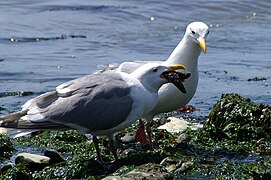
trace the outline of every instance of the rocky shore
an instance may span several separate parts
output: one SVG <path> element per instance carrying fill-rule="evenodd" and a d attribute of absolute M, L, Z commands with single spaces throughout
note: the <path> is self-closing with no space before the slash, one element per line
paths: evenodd
<path fill-rule="evenodd" d="M 221 98 L 214 106 L 208 117 L 193 118 L 188 116 L 180 116 L 178 112 L 174 112 L 166 115 L 153 121 L 153 134 L 155 150 L 150 152 L 147 147 L 142 147 L 134 141 L 133 134 L 136 128 L 136 125 L 116 134 L 116 145 L 120 156 L 120 160 L 114 162 L 110 162 L 113 158 L 108 148 L 106 138 L 101 138 L 101 142 L 100 148 L 104 156 L 103 159 L 109 163 L 101 163 L 96 160 L 96 155 L 93 143 L 86 136 L 77 134 L 75 131 L 55 132 L 42 132 L 29 137 L 20 138 L 11 140 L 4 134 L 0 135 L 0 162 L 1 166 L 0 175 L 1 179 L 113 179 L 122 179 L 126 180 L 133 179 L 271 179 L 271 107 L 267 105 L 253 103 L 252 101 L 235 94 L 224 94 Z"/>

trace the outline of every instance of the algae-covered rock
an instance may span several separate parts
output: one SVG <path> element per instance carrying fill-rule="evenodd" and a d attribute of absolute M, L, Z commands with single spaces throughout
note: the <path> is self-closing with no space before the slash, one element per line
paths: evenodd
<path fill-rule="evenodd" d="M 0 168 L 0 175 L 4 174 L 10 169 L 14 167 L 14 164 L 10 163 L 8 163 L 4 165 Z"/>
<path fill-rule="evenodd" d="M 26 91 L 21 91 L 17 92 L 6 92 L 0 93 L 0 97 L 13 96 L 22 96 L 20 97 L 25 96 L 29 96 L 34 94 L 34 92 Z"/>
<path fill-rule="evenodd" d="M 30 180 L 32 179 L 28 169 L 23 165 L 20 164 L 20 165 L 15 166 L 8 169 L 7 172 L 3 173 L 0 177 L 2 178 L 0 179 L 7 180 L 11 180 L 9 179 L 16 180 Z"/>
<path fill-rule="evenodd" d="M 13 144 L 10 139 L 10 138 L 3 134 L 0 134 L 0 160 L 4 158 L 9 158 L 7 157 L 11 156 L 12 152 L 15 150 L 13 146 Z"/>
<path fill-rule="evenodd" d="M 254 103 L 249 99 L 244 98 L 236 94 L 224 94 L 221 98 L 215 105 L 209 115 L 208 119 L 207 126 L 212 125 L 227 136 L 227 138 L 238 140 L 246 140 L 266 138 L 267 139 L 271 138 L 271 107 L 267 105 L 259 104 Z"/>

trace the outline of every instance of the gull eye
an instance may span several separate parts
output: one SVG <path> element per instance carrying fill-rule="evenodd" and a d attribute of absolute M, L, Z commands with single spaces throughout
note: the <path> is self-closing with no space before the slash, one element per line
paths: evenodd
<path fill-rule="evenodd" d="M 156 72 L 158 71 L 158 68 L 152 68 L 154 69 L 151 71 Z"/>
<path fill-rule="evenodd" d="M 207 33 L 208 36 L 209 32 L 209 30 Z"/>
<path fill-rule="evenodd" d="M 192 30 L 192 32 L 191 30 L 192 34 L 195 34 L 195 31 Z"/>

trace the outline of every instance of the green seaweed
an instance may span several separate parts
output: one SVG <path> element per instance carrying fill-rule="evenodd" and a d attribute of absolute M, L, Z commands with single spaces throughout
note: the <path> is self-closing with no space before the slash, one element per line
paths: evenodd
<path fill-rule="evenodd" d="M 271 137 L 271 109 L 268 105 L 260 104 L 255 104 L 249 99 L 244 98 L 236 94 L 224 94 L 221 98 L 216 104 L 213 108 L 209 115 L 207 125 L 212 125 L 217 128 L 230 138 L 238 140 L 244 140 L 259 139 L 263 138 L 270 139 Z"/>
<path fill-rule="evenodd" d="M 0 134 L 0 161 L 4 159 L 9 158 L 15 150 L 15 149 L 12 142 L 6 135 L 2 134 Z"/>
<path fill-rule="evenodd" d="M 226 94 L 215 104 L 203 129 L 196 130 L 186 129 L 183 133 L 187 137 L 185 141 L 177 143 L 176 139 L 182 134 L 178 133 L 170 133 L 165 130 L 158 129 L 159 126 L 167 122 L 165 116 L 152 122 L 153 132 L 153 136 L 155 151 L 149 151 L 147 147 L 140 147 L 137 142 L 131 142 L 125 144 L 121 142 L 121 137 L 127 134 L 133 135 L 138 125 L 134 125 L 120 132 L 116 136 L 116 145 L 120 160 L 108 163 L 101 163 L 96 160 L 96 154 L 94 146 L 91 140 L 73 130 L 60 132 L 43 132 L 31 137 L 18 139 L 9 141 L 6 136 L 1 136 L 10 143 L 17 148 L 30 148 L 35 151 L 42 152 L 47 149 L 53 149 L 57 151 L 64 157 L 65 161 L 48 166 L 41 170 L 31 171 L 21 165 L 10 168 L 6 173 L 1 176 L 2 179 L 18 178 L 18 176 L 35 179 L 100 179 L 109 175 L 114 175 L 124 177 L 129 177 L 128 173 L 137 168 L 147 173 L 152 165 L 159 165 L 162 160 L 166 158 L 170 158 L 175 168 L 165 176 L 169 179 L 244 179 L 270 179 L 271 160 L 270 119 L 271 115 L 270 107 L 266 105 L 256 104 L 250 100 L 235 94 Z M 114 158 L 108 147 L 108 138 L 99 138 L 102 157 L 105 161 L 112 161 Z M 148 179 L 142 176 L 137 179 Z M 169 166 L 166 162 L 163 166 Z"/>

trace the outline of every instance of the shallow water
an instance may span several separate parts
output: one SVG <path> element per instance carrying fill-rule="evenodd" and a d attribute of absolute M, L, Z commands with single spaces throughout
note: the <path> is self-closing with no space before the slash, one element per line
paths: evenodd
<path fill-rule="evenodd" d="M 28 96 L 0 96 L 0 103 L 6 110 L 0 113 L 17 110 L 25 101 L 45 91 L 53 90 L 55 86 L 66 81 L 92 72 L 97 69 L 97 65 L 107 65 L 111 63 L 119 63 L 130 60 L 163 60 L 168 57 L 183 35 L 186 25 L 193 21 L 205 21 L 210 27 L 210 33 L 207 40 L 207 54 L 202 54 L 199 60 L 200 80 L 197 92 L 190 104 L 195 106 L 197 110 L 194 115 L 207 115 L 210 109 L 223 93 L 236 93 L 249 98 L 258 103 L 271 104 L 271 63 L 270 24 L 271 16 L 270 11 L 271 5 L 268 0 L 257 1 L 243 0 L 219 1 L 215 0 L 206 2 L 202 0 L 176 2 L 156 0 L 150 1 L 139 1 L 79 0 L 75 1 L 67 0 L 49 0 L 45 1 L 37 0 L 1 0 L 0 6 L 0 93 L 27 91 L 35 93 Z M 256 77 L 267 78 L 263 81 L 247 81 Z"/>

